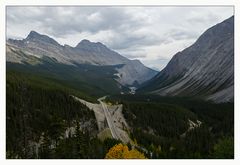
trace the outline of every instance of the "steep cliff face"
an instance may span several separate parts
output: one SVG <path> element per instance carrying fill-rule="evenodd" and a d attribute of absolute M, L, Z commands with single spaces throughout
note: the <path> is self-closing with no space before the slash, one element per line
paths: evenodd
<path fill-rule="evenodd" d="M 161 95 L 168 95 L 173 96 L 177 95 L 182 96 L 192 96 L 201 97 L 212 100 L 216 102 L 224 102 L 233 101 L 234 97 L 234 17 L 232 17 L 212 27 L 203 33 L 193 45 L 180 52 L 175 55 L 164 69 L 157 75 L 143 86 L 141 90 Z"/>
<path fill-rule="evenodd" d="M 127 85 L 131 86 L 135 84 L 140 84 L 150 79 L 158 73 L 151 69 L 144 66 L 141 62 L 134 60 L 130 60 L 122 56 L 116 52 L 108 48 L 103 44 L 99 42 L 95 43 L 87 40 L 82 40 L 76 47 L 72 47 L 67 45 L 62 46 L 53 39 L 45 35 L 40 34 L 32 30 L 25 39 L 21 40 L 17 40 L 9 39 L 7 42 L 7 61 L 17 63 L 23 63 L 22 64 L 30 59 L 35 59 L 35 60 L 43 58 L 45 56 L 49 57 L 53 59 L 58 63 L 67 64 L 65 65 L 85 64 L 101 66 L 105 66 L 112 65 L 110 66 L 118 65 L 115 70 L 119 72 L 116 77 L 116 80 L 123 85 Z"/>

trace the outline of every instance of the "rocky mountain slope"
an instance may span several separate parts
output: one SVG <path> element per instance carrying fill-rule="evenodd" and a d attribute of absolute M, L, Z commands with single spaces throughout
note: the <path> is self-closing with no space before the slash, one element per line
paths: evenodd
<path fill-rule="evenodd" d="M 112 66 L 116 65 L 115 69 L 117 72 L 115 75 L 116 79 L 120 84 L 125 85 L 131 86 L 140 84 L 150 79 L 158 73 L 151 69 L 144 66 L 140 61 L 136 60 L 130 60 L 122 56 L 116 52 L 108 48 L 100 42 L 94 43 L 87 40 L 82 40 L 76 47 L 72 47 L 68 45 L 61 45 L 53 39 L 45 35 L 40 34 L 32 30 L 27 37 L 22 40 L 18 40 L 8 39 L 7 44 L 7 61 L 14 63 L 29 63 L 31 64 L 42 63 L 38 61 L 46 56 L 49 57 L 57 63 L 76 66 L 76 64 L 87 64 L 99 66 Z"/>
<path fill-rule="evenodd" d="M 180 52 L 177 53 L 163 70 L 151 80 L 146 83 L 140 90 L 141 91 L 149 92 L 161 95 L 180 96 L 194 96 L 212 100 L 216 102 L 224 102 L 233 101 L 234 97 L 234 16 L 210 28 L 203 33 L 193 45 Z"/>

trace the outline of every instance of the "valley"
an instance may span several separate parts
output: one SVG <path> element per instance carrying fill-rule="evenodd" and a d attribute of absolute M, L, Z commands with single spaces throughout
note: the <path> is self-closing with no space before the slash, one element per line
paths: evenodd
<path fill-rule="evenodd" d="M 147 158 L 215 158 L 215 153 L 214 146 L 223 138 L 229 143 L 233 134 L 233 104 L 229 103 L 218 104 L 187 98 L 164 97 L 152 95 L 114 95 L 100 98 L 98 103 L 93 98 L 91 102 L 81 99 L 81 95 L 74 96 L 78 93 L 55 84 L 51 85 L 52 82 L 44 79 L 40 81 L 39 77 L 34 77 L 24 74 L 17 74 L 13 72 L 8 72 L 7 77 L 7 105 L 8 109 L 7 114 L 7 131 L 8 139 L 7 148 L 8 158 L 103 158 L 109 148 L 119 143 L 127 144 L 130 147 L 137 149 L 145 154 Z M 78 153 L 77 145 L 82 153 Z M 196 126 L 200 121 L 202 125 Z M 23 148 L 28 148 L 27 153 Z M 18 141 L 22 143 L 12 143 Z M 38 154 L 34 153 L 38 149 Z"/>
<path fill-rule="evenodd" d="M 6 43 L 6 158 L 11 159 L 102 159 L 116 156 L 120 146 L 127 154 L 120 154 L 120 158 L 177 159 L 234 159 L 234 153 L 234 16 L 230 18 L 206 30 L 197 40 L 194 44 L 180 52 L 176 53 L 165 68 L 159 72 L 145 66 L 138 60 L 131 60 L 123 56 L 99 42 L 92 42 L 83 38 L 75 47 L 60 44 L 52 38 L 32 30 L 26 38 L 20 40 L 8 39 Z"/>
<path fill-rule="evenodd" d="M 195 43 L 182 51 L 176 53 L 165 68 L 157 75 L 152 79 L 144 83 L 140 89 L 139 87 L 139 92 L 155 94 L 165 96 L 179 96 L 183 97 L 185 96 L 189 97 L 189 96 L 212 101 L 217 103 L 226 102 L 233 102 L 234 96 L 234 25 L 234 15 L 220 23 L 208 29 L 197 39 Z"/>

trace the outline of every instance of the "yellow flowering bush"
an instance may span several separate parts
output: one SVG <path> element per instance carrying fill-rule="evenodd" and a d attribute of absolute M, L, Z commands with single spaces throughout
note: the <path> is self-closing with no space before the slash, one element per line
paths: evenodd
<path fill-rule="evenodd" d="M 124 145 L 120 143 L 121 144 L 118 144 L 111 148 L 109 150 L 105 157 L 107 159 L 146 159 L 144 155 L 140 152 L 134 149 L 133 149 L 129 151 L 128 146 L 126 145 Z"/>

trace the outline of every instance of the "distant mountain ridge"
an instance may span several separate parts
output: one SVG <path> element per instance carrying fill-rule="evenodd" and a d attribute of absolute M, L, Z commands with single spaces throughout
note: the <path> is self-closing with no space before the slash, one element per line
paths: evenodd
<path fill-rule="evenodd" d="M 191 96 L 204 98 L 208 100 L 212 100 L 216 102 L 232 102 L 234 98 L 234 18 L 233 16 L 228 19 L 210 28 L 203 33 L 193 45 L 174 55 L 166 67 L 152 79 L 144 84 L 142 88 L 138 91 L 143 91 L 161 95 L 176 96 Z"/>
<path fill-rule="evenodd" d="M 116 81 L 123 85 L 132 86 L 132 85 L 141 84 L 146 81 L 150 79 L 158 73 L 151 69 L 144 66 L 140 61 L 136 60 L 130 60 L 122 56 L 116 52 L 110 49 L 102 43 L 98 42 L 97 43 L 91 42 L 85 39 L 80 42 L 76 47 L 72 47 L 67 45 L 61 45 L 56 41 L 46 35 L 40 34 L 32 30 L 27 37 L 22 40 L 18 40 L 8 39 L 7 44 L 7 61 L 9 62 L 22 64 L 32 58 L 36 59 L 40 59 L 46 56 L 51 58 L 55 60 L 56 62 L 68 65 L 83 64 L 87 64 L 101 66 L 109 66 L 120 65 L 123 67 L 116 67 L 116 71 L 119 73 L 115 76 Z M 19 51 L 24 53 L 24 57 L 20 55 Z"/>

